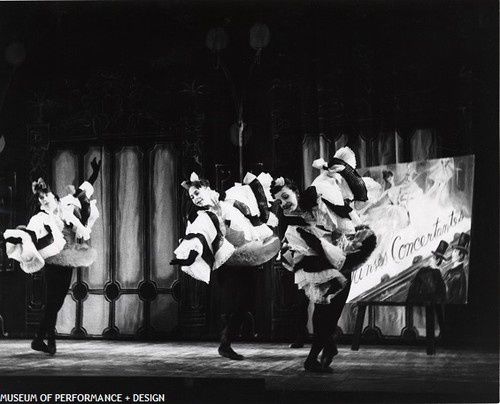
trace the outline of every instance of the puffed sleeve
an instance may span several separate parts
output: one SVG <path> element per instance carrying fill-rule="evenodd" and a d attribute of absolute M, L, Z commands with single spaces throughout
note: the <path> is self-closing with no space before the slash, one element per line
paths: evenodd
<path fill-rule="evenodd" d="M 181 270 L 196 279 L 197 279 L 209 284 L 211 271 L 218 268 L 227 261 L 234 251 L 234 247 L 222 235 L 218 226 L 218 220 L 213 213 L 200 211 L 193 223 L 189 224 L 186 229 L 186 236 L 182 239 L 180 244 L 174 252 L 175 257 L 180 260 L 186 260 L 193 251 L 197 253 L 193 262 L 189 265 L 182 265 Z"/>
<path fill-rule="evenodd" d="M 9 229 L 4 232 L 4 236 L 6 243 L 6 252 L 8 257 L 19 262 L 22 270 L 27 273 L 33 273 L 42 269 L 45 264 L 45 259 L 56 255 L 62 251 L 66 243 L 60 230 L 57 226 L 52 215 L 41 212 L 31 218 L 27 226 L 19 226 L 15 229 Z"/>

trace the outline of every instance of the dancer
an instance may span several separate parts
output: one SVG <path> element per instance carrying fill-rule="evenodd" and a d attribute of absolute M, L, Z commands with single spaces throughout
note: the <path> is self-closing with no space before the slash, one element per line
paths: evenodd
<path fill-rule="evenodd" d="M 32 189 L 37 198 L 39 205 L 39 211 L 30 220 L 27 226 L 20 226 L 16 229 L 4 231 L 7 256 L 20 262 L 21 268 L 27 273 L 35 273 L 43 268 L 46 288 L 45 310 L 37 332 L 31 344 L 31 349 L 54 355 L 56 351 L 55 330 L 58 313 L 62 306 L 67 293 L 69 289 L 74 267 L 88 267 L 95 261 L 97 252 L 84 242 L 89 240 L 92 227 L 99 215 L 95 200 L 90 200 L 94 190 L 92 185 L 96 179 L 102 164 L 95 159 L 90 163 L 93 171 L 89 179 L 80 186 L 78 190 L 60 199 L 41 178 L 32 184 Z M 43 342 L 46 337 L 47 343 Z"/>
<path fill-rule="evenodd" d="M 282 258 L 284 266 L 295 272 L 295 281 L 300 289 L 304 290 L 309 299 L 314 303 L 313 322 L 313 344 L 303 367 L 308 371 L 327 373 L 332 372 L 330 365 L 337 352 L 334 336 L 335 330 L 350 290 L 350 273 L 364 263 L 376 247 L 376 236 L 368 227 L 358 225 L 359 219 L 349 204 L 355 200 L 367 200 L 369 194 L 364 181 L 355 171 L 352 165 L 345 161 L 350 161 L 353 153 L 350 149 L 343 148 L 338 151 L 328 164 L 322 162 L 321 166 L 324 170 L 307 190 L 301 193 L 293 180 L 281 178 L 275 180 L 271 189 L 272 195 L 280 201 L 285 215 L 294 217 L 296 224 L 288 226 L 285 235 Z M 342 178 L 337 178 L 336 173 L 341 173 Z M 317 358 L 322 353 L 320 362 Z"/>
<path fill-rule="evenodd" d="M 218 351 L 221 356 L 234 360 L 241 360 L 245 358 L 234 351 L 231 345 L 246 314 L 251 308 L 252 293 L 249 283 L 255 271 L 255 267 L 268 261 L 279 252 L 280 243 L 267 223 L 277 225 L 277 221 L 269 211 L 269 202 L 261 182 L 265 182 L 264 176 L 257 177 L 250 175 L 245 176 L 244 183 L 237 185 L 226 192 L 226 198 L 220 201 L 218 193 L 210 188 L 209 182 L 193 173 L 188 181 L 183 182 L 182 186 L 186 189 L 193 203 L 199 210 L 192 220 L 188 222 L 185 236 L 174 253 L 176 258 L 170 264 L 181 264 L 181 270 L 196 279 L 210 284 L 213 276 L 217 277 L 217 282 L 221 288 L 222 300 L 225 307 L 222 315 L 223 327 L 221 334 L 221 341 Z"/>

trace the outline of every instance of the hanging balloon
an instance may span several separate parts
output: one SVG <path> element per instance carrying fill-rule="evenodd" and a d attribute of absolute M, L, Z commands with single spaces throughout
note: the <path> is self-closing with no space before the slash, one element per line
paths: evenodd
<path fill-rule="evenodd" d="M 17 67 L 23 63 L 26 57 L 26 50 L 24 44 L 20 42 L 12 42 L 5 50 L 5 58 L 7 62 L 15 67 Z"/>
<path fill-rule="evenodd" d="M 269 44 L 270 38 L 270 31 L 267 25 L 262 23 L 255 23 L 250 30 L 250 46 L 256 50 L 260 50 L 264 48 Z"/>
<path fill-rule="evenodd" d="M 223 50 L 227 47 L 228 41 L 228 37 L 226 31 L 221 27 L 214 27 L 207 33 L 206 42 L 208 48 L 212 51 L 219 51 Z"/>
<path fill-rule="evenodd" d="M 221 27 L 215 27 L 210 29 L 206 37 L 206 43 L 207 47 L 211 50 L 214 56 L 214 67 L 218 69 L 220 62 L 219 53 L 227 47 L 228 41 L 228 37 L 226 31 Z"/>
<path fill-rule="evenodd" d="M 270 33 L 269 29 L 266 24 L 260 23 L 255 23 L 250 30 L 250 46 L 256 50 L 255 63 L 260 64 L 260 57 L 262 49 L 266 47 L 269 43 L 270 39 Z"/>

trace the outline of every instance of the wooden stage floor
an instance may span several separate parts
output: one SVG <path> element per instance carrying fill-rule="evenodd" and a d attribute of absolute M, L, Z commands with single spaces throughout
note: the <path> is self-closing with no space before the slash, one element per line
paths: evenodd
<path fill-rule="evenodd" d="M 0 343 L 0 393 L 86 393 L 161 394 L 148 399 L 163 398 L 167 403 L 194 402 L 268 403 L 369 402 L 479 403 L 499 402 L 499 353 L 476 350 L 461 350 L 438 347 L 436 356 L 426 356 L 425 346 L 361 346 L 360 351 L 352 351 L 348 345 L 339 345 L 339 355 L 333 360 L 333 374 L 314 374 L 305 372 L 302 366 L 309 348 L 289 349 L 286 344 L 270 343 L 234 343 L 235 350 L 247 358 L 242 361 L 232 361 L 217 355 L 217 342 L 145 342 L 86 340 L 58 340 L 58 354 L 51 356 L 30 350 L 30 340 L 2 339 Z"/>

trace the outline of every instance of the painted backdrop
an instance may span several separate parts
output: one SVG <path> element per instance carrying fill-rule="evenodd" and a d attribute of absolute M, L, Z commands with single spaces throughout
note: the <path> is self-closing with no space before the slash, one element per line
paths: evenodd
<path fill-rule="evenodd" d="M 382 192 L 374 199 L 356 206 L 363 221 L 376 232 L 378 240 L 377 248 L 367 262 L 352 275 L 353 283 L 348 302 L 372 301 L 383 302 L 407 302 L 409 289 L 414 288 L 417 274 L 421 269 L 429 266 L 433 252 L 440 252 L 444 259 L 439 266 L 436 278 L 431 281 L 444 286 L 445 292 L 438 288 L 446 303 L 467 303 L 468 270 L 470 239 L 474 168 L 474 155 L 389 165 L 358 169 L 361 175 L 371 177 L 382 185 Z M 464 254 L 451 254 L 457 245 Z"/>

